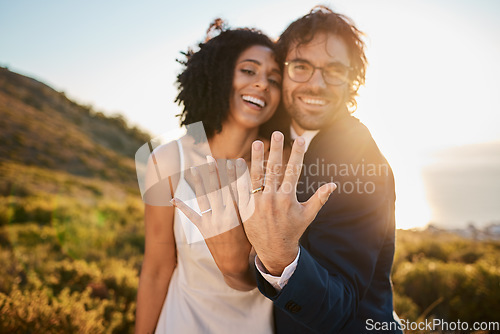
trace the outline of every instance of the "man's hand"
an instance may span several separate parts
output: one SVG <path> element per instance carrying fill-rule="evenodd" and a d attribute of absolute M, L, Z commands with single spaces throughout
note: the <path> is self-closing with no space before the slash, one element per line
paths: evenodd
<path fill-rule="evenodd" d="M 299 203 L 296 196 L 297 183 L 300 175 L 305 149 L 305 140 L 299 137 L 294 141 L 290 158 L 285 169 L 282 163 L 283 151 L 283 134 L 279 132 L 274 132 L 271 139 L 270 154 L 264 174 L 264 146 L 262 142 L 256 140 L 252 146 L 252 157 L 250 174 L 252 190 L 264 186 L 263 191 L 258 191 L 251 195 L 251 200 L 254 207 L 253 214 L 247 218 L 242 216 L 245 231 L 249 241 L 253 246 L 260 260 L 270 274 L 280 277 L 283 271 L 297 256 L 299 247 L 299 239 L 337 186 L 333 183 L 323 184 L 307 202 Z"/>

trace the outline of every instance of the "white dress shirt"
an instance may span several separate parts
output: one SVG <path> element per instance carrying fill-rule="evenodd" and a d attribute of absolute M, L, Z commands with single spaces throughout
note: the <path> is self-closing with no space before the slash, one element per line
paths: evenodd
<path fill-rule="evenodd" d="M 281 276 L 274 276 L 268 273 L 264 266 L 257 255 L 255 258 L 255 264 L 258 270 L 265 279 L 279 292 L 287 283 L 290 278 L 293 274 L 296 268 L 300 254 L 300 247 L 298 253 L 294 261 L 285 268 Z M 306 152 L 312 140 L 317 134 L 320 130 L 305 130 L 301 137 L 305 140 L 305 147 Z M 299 137 L 299 136 L 294 129 L 293 126 L 290 126 L 290 131 L 291 139 L 294 140 Z"/>

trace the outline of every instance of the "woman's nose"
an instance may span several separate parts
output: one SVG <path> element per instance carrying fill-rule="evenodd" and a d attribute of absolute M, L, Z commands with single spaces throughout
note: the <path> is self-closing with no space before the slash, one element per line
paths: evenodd
<path fill-rule="evenodd" d="M 255 83 L 254 81 L 254 86 L 260 88 L 264 90 L 267 90 L 269 84 L 266 76 L 264 75 L 259 75 L 256 79 Z"/>

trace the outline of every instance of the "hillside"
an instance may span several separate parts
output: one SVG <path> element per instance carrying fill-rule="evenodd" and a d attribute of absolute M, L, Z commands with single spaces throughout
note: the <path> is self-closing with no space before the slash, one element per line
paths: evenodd
<path fill-rule="evenodd" d="M 134 160 L 135 151 L 149 139 L 148 135 L 135 128 L 129 128 L 122 116 L 108 117 L 101 113 L 93 111 L 91 107 L 83 106 L 68 99 L 65 95 L 36 80 L 21 75 L 0 67 L 0 165 L 7 162 L 29 166 L 34 166 L 57 171 L 63 171 L 73 175 L 120 182 L 136 188 Z"/>
<path fill-rule="evenodd" d="M 110 117 L 69 100 L 65 95 L 36 80 L 0 68 L 0 333 L 133 333 L 136 292 L 144 245 L 143 205 L 137 184 L 134 161 L 135 151 L 148 140 L 149 136 L 136 128 L 130 128 L 121 116 Z"/>

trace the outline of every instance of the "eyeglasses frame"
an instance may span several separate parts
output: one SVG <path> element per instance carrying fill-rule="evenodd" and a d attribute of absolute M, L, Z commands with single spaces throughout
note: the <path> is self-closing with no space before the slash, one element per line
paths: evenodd
<path fill-rule="evenodd" d="M 340 86 L 345 84 L 349 81 L 345 81 L 339 84 L 332 84 L 327 81 L 324 74 L 324 67 L 316 66 L 310 63 L 309 61 L 305 60 L 293 60 L 285 62 L 284 61 L 284 65 L 288 67 L 292 62 L 303 62 L 311 66 L 313 69 L 309 78 L 305 81 L 297 81 L 292 78 L 288 73 L 288 75 L 292 81 L 299 83 L 305 83 L 309 81 L 313 77 L 316 70 L 320 70 L 321 72 L 322 77 L 326 84 L 334 86 Z M 347 69 L 348 73 L 353 70 L 353 67 L 347 66 L 341 63 L 338 63 L 343 66 Z"/>

